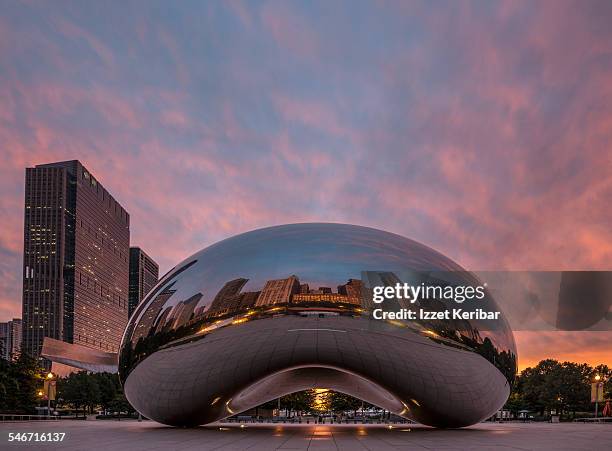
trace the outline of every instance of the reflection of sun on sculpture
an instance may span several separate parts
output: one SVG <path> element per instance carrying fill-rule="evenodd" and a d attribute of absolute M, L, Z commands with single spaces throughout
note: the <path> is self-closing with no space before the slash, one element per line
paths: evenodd
<path fill-rule="evenodd" d="M 322 412 L 328 411 L 330 408 L 330 402 L 328 394 L 329 394 L 330 390 L 325 388 L 315 388 L 314 391 L 315 395 L 313 399 L 312 408 L 317 411 Z"/>
<path fill-rule="evenodd" d="M 496 411 L 506 399 L 516 366 L 516 353 L 511 331 L 502 319 L 494 330 L 484 330 L 477 321 L 378 321 L 371 319 L 373 285 L 389 286 L 409 278 L 427 277 L 428 271 L 456 271 L 459 277 L 472 282 L 473 276 L 442 255 L 411 240 L 374 229 L 336 224 L 297 224 L 254 231 L 225 240 L 191 256 L 164 277 L 136 310 L 125 332 L 120 357 L 120 374 L 128 400 L 146 416 L 171 425 L 195 425 L 214 421 L 297 391 L 321 387 L 355 396 L 394 413 L 434 426 L 461 426 L 477 422 Z M 482 301 L 495 305 L 491 297 Z"/>

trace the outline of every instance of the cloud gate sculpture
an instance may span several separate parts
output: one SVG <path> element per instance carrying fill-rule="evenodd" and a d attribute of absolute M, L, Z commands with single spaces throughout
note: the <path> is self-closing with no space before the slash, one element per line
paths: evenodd
<path fill-rule="evenodd" d="M 435 427 L 463 427 L 480 421 L 494 414 L 507 400 L 516 369 L 516 351 L 512 333 L 504 318 L 486 325 L 478 320 L 378 320 L 373 318 L 372 288 L 431 277 L 437 271 L 446 271 L 473 282 L 474 276 L 440 253 L 407 238 L 375 229 L 351 225 L 314 223 L 278 226 L 252 231 L 221 241 L 184 260 L 163 277 L 134 313 L 125 332 L 119 358 L 119 373 L 128 400 L 142 414 L 161 423 L 177 426 L 194 426 L 220 420 L 286 394 L 317 387 L 328 388 L 354 396 L 407 418 Z M 498 309 L 488 292 L 483 304 Z"/>

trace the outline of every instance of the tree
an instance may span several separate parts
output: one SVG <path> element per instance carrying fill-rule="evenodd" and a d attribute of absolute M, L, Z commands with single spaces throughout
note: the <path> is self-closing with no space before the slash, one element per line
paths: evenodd
<path fill-rule="evenodd" d="M 560 378 L 557 400 L 557 408 L 561 413 L 570 412 L 575 415 L 576 411 L 583 411 L 589 409 L 590 393 L 590 377 L 592 372 L 592 368 L 586 364 L 580 364 L 569 362 L 564 362 L 561 366 L 558 377 Z"/>
<path fill-rule="evenodd" d="M 58 402 L 70 406 L 78 411 L 82 409 L 84 413 L 88 412 L 92 414 L 96 407 L 100 407 L 105 411 L 110 410 L 116 412 L 125 412 L 132 413 L 134 410 L 125 397 L 116 374 L 106 373 L 89 373 L 83 371 L 76 373 L 72 373 L 66 377 L 62 378 L 58 381 Z"/>
<path fill-rule="evenodd" d="M 590 394 L 590 388 L 596 374 L 600 375 L 603 381 L 609 378 L 612 372 L 605 364 L 592 368 L 588 365 L 569 362 L 560 362 L 551 359 L 547 359 L 540 362 L 534 367 L 525 369 L 517 378 L 505 408 L 515 413 L 523 409 L 537 411 L 541 416 L 554 409 L 558 414 L 569 414 L 573 416 L 579 411 L 591 411 Z M 605 396 L 612 394 L 612 382 L 608 381 L 604 387 Z"/>
<path fill-rule="evenodd" d="M 37 394 L 42 387 L 43 383 L 43 370 L 40 366 L 37 361 L 25 353 L 21 353 L 15 361 L 7 361 L 0 359 L 0 409 L 7 412 L 29 414 L 35 412 L 35 408 L 39 401 Z"/>
<path fill-rule="evenodd" d="M 332 391 L 330 395 L 330 402 L 331 408 L 334 412 L 339 413 L 347 411 L 353 411 L 353 416 L 356 416 L 356 412 L 364 404 L 362 400 L 356 398 L 346 394 L 340 392 Z"/>
<path fill-rule="evenodd" d="M 528 368 L 521 373 L 522 383 L 523 397 L 526 402 L 528 409 L 538 411 L 540 415 L 544 415 L 545 411 L 555 407 L 556 405 L 561 383 L 560 376 L 561 366 L 558 361 L 551 359 L 547 359 L 540 362 L 533 368 Z"/>
<path fill-rule="evenodd" d="M 18 382 L 13 373 L 12 367 L 9 361 L 0 358 L 0 410 L 5 411 L 14 410 L 15 402 L 14 396 L 18 393 L 19 387 Z"/>
<path fill-rule="evenodd" d="M 117 374 L 105 373 L 95 373 L 90 375 L 94 380 L 98 386 L 100 395 L 99 398 L 99 403 L 103 410 L 107 410 L 115 399 L 118 393 L 121 392 L 121 388 Z"/>
<path fill-rule="evenodd" d="M 281 397 L 280 402 L 282 409 L 287 409 L 289 413 L 289 417 L 291 417 L 293 412 L 296 411 L 302 412 L 311 410 L 314 401 L 315 395 L 313 390 L 308 390 L 304 391 L 297 392 Z"/>
<path fill-rule="evenodd" d="M 100 402 L 100 389 L 95 378 L 90 376 L 84 370 L 77 373 L 72 373 L 68 376 L 60 380 L 58 388 L 58 394 L 62 401 L 73 407 L 77 411 L 82 408 L 85 415 L 87 409 L 92 414 L 94 407 Z"/>
<path fill-rule="evenodd" d="M 112 400 L 109 404 L 108 408 L 113 412 L 120 414 L 124 412 L 130 414 L 134 412 L 133 408 L 124 395 L 123 392 L 117 392 Z"/>
<path fill-rule="evenodd" d="M 293 412 L 311 412 L 316 396 L 314 390 L 306 390 L 302 391 L 296 392 L 280 397 L 280 408 L 287 410 L 289 418 L 291 417 Z M 260 408 L 267 409 L 277 409 L 279 405 L 279 398 L 271 400 L 257 407 L 256 409 Z"/>
<path fill-rule="evenodd" d="M 526 405 L 525 401 L 521 395 L 521 393 L 515 390 L 513 390 L 510 395 L 504 407 L 505 410 L 509 410 L 513 415 L 517 416 L 521 410 L 526 410 Z"/>

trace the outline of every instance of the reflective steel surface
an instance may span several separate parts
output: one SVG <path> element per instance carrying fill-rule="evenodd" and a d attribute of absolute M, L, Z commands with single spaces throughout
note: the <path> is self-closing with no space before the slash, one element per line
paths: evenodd
<path fill-rule="evenodd" d="M 425 281 L 438 275 L 429 271 L 445 271 L 456 279 L 447 283 L 478 283 L 474 276 L 440 253 L 407 238 L 371 228 L 339 224 L 295 224 L 256 230 L 224 240 L 189 257 L 164 276 L 134 313 L 124 334 L 118 367 L 125 392 L 132 405 L 147 417 L 170 425 L 198 425 L 224 418 L 285 394 L 315 386 L 335 389 L 355 396 L 422 423 L 444 427 L 460 427 L 478 422 L 495 412 L 507 399 L 516 368 L 516 351 L 512 333 L 504 318 L 492 324 L 469 320 L 429 321 L 385 321 L 372 319 L 372 286 Z M 490 294 L 479 305 L 499 310 Z M 438 308 L 450 307 L 440 300 Z"/>

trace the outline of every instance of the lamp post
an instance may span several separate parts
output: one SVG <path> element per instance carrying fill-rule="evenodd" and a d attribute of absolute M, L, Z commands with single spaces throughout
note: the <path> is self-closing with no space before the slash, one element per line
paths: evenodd
<path fill-rule="evenodd" d="M 50 407 L 51 389 L 52 383 L 50 382 L 54 380 L 54 374 L 51 372 L 49 372 L 46 377 L 48 383 L 46 384 L 47 386 L 47 416 L 51 417 L 50 416 Z"/>
<path fill-rule="evenodd" d="M 599 417 L 598 416 L 598 407 L 599 389 L 599 385 L 600 387 L 599 381 L 601 380 L 601 376 L 598 374 L 594 376 L 595 384 L 595 418 Z"/>

